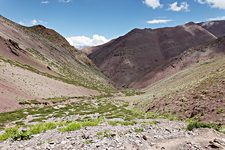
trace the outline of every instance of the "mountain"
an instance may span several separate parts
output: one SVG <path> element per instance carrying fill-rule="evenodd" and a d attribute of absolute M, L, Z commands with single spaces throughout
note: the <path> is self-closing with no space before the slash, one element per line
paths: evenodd
<path fill-rule="evenodd" d="M 222 20 L 218 21 L 210 21 L 197 24 L 201 26 L 216 36 L 219 37 L 225 36 L 225 29 L 224 31 L 225 27 L 224 28 L 225 24 L 225 20 Z"/>
<path fill-rule="evenodd" d="M 217 21 L 213 22 L 201 23 L 198 24 L 191 22 L 184 25 L 173 27 L 162 28 L 156 29 L 135 29 L 131 31 L 127 34 L 101 46 L 95 47 L 90 50 L 88 56 L 104 74 L 108 77 L 119 87 L 143 88 L 156 81 L 163 78 L 165 75 L 153 78 L 162 67 L 169 63 L 171 59 L 181 54 L 186 50 L 193 47 L 209 42 L 216 39 L 225 33 L 225 27 L 223 21 Z"/>
<path fill-rule="evenodd" d="M 1 104 L 0 111 L 6 111 L 13 110 L 21 106 L 18 104 L 25 100 L 31 100 L 36 99 L 40 100 L 61 97 L 73 97 L 97 95 L 101 93 L 108 93 L 115 90 L 108 79 L 98 70 L 85 54 L 71 46 L 63 36 L 53 30 L 40 25 L 29 27 L 22 26 L 11 21 L 0 15 L 0 68 L 1 66 L 0 75 L 0 90 L 1 88 L 0 100 Z"/>
<path fill-rule="evenodd" d="M 224 91 L 225 86 L 224 82 L 225 74 L 225 60 L 224 56 L 225 52 L 225 37 L 221 37 L 216 40 L 200 46 L 190 49 L 169 63 L 174 65 L 174 70 L 179 70 L 182 66 L 182 71 L 175 73 L 175 74 L 157 82 L 153 86 L 149 86 L 144 90 L 149 94 L 154 94 L 153 90 L 161 93 L 161 95 L 157 94 L 154 95 L 153 101 L 149 100 L 148 111 L 154 111 L 166 113 L 171 113 L 184 118 L 197 118 L 201 120 L 214 122 L 218 122 L 225 123 L 224 115 L 223 114 L 225 106 Z M 164 67 L 164 70 L 168 70 L 169 65 Z"/>

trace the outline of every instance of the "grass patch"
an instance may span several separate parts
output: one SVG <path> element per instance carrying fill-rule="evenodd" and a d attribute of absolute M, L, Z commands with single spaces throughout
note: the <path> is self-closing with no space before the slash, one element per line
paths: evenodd
<path fill-rule="evenodd" d="M 155 121 L 142 122 L 141 125 L 143 127 L 147 126 L 148 125 L 155 125 L 159 123 L 160 122 L 153 120 Z"/>
<path fill-rule="evenodd" d="M 191 130 L 199 128 L 212 128 L 218 131 L 220 131 L 222 129 L 222 125 L 221 124 L 211 123 L 207 123 L 195 121 L 191 121 L 187 126 L 187 130 L 191 131 Z"/>
<path fill-rule="evenodd" d="M 18 127 L 12 127 L 14 128 L 9 128 L 5 129 L 4 133 L 0 135 L 0 141 L 3 141 L 8 139 L 11 138 L 11 139 L 19 141 L 20 140 L 27 140 L 31 138 L 31 133 L 27 131 L 20 131 L 19 132 Z"/>
<path fill-rule="evenodd" d="M 58 125 L 57 123 L 50 122 L 48 123 L 43 123 L 34 125 L 29 128 L 29 132 L 32 134 L 39 134 L 40 133 L 48 131 L 46 130 L 51 130 L 56 128 Z"/>
<path fill-rule="evenodd" d="M 77 122 L 72 122 L 74 123 L 69 123 L 68 125 L 64 127 L 59 129 L 60 132 L 66 132 L 80 130 L 82 126 L 81 127 L 81 123 Z"/>
<path fill-rule="evenodd" d="M 20 140 L 27 140 L 31 138 L 31 136 L 37 134 L 51 130 L 64 125 L 65 123 L 66 122 L 61 122 L 53 123 L 55 122 L 50 122 L 48 123 L 42 123 L 34 125 L 29 126 L 25 126 L 26 128 L 26 130 L 20 130 L 20 126 L 18 126 L 10 128 L 6 128 L 2 134 L 0 136 L 0 141 L 3 141 L 11 138 L 11 139 L 19 141 Z"/>
<path fill-rule="evenodd" d="M 60 132 L 66 132 L 80 130 L 82 127 L 95 126 L 99 125 L 102 121 L 102 119 L 100 118 L 98 119 L 97 119 L 81 122 L 74 122 L 70 123 L 67 125 L 59 129 Z"/>
<path fill-rule="evenodd" d="M 0 127 L 4 127 L 4 124 L 10 122 L 17 121 L 15 120 L 20 120 L 26 118 L 27 114 L 24 114 L 23 110 L 19 110 L 17 111 L 11 112 L 1 113 L 0 116 Z"/>

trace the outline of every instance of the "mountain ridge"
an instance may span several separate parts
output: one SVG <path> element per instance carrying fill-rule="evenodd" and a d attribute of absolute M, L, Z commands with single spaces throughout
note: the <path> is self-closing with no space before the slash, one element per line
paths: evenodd
<path fill-rule="evenodd" d="M 174 27 L 168 27 L 156 29 L 134 29 L 129 32 L 125 35 L 111 41 L 110 42 L 100 46 L 92 48 L 93 52 L 88 54 L 88 56 L 104 74 L 112 80 L 119 87 L 129 87 L 133 88 L 134 82 L 143 76 L 148 72 L 150 72 L 161 65 L 166 64 L 168 60 L 180 54 L 189 48 L 211 41 L 216 39 L 217 37 L 207 30 L 198 24 L 191 22 L 185 24 Z"/>

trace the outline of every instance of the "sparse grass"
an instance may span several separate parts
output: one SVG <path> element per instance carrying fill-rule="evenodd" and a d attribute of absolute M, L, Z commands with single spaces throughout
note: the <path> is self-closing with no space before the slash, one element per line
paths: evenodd
<path fill-rule="evenodd" d="M 121 91 L 124 95 L 125 93 L 125 96 L 131 96 L 144 94 L 144 92 L 138 90 L 132 89 L 125 89 Z"/>
<path fill-rule="evenodd" d="M 10 60 L 11 59 L 6 59 L 0 56 L 0 60 L 4 60 L 3 61 L 8 63 L 11 65 L 19 67 L 30 71 L 43 76 L 64 82 L 69 84 L 81 86 L 91 89 L 96 90 L 100 92 L 110 93 L 114 93 L 117 91 L 116 90 L 111 84 L 106 81 L 108 80 L 103 78 L 106 78 L 100 73 L 93 68 L 88 67 L 84 65 L 78 63 L 77 66 L 71 66 L 71 68 L 75 67 L 79 67 L 77 69 L 81 70 L 79 71 L 73 71 L 68 67 L 64 66 L 63 68 L 59 67 L 61 65 L 55 65 L 53 66 L 57 66 L 61 73 L 56 73 L 58 74 L 57 76 L 55 75 L 50 74 L 41 71 L 28 65 L 20 63 L 21 62 Z M 101 81 L 97 80 L 96 81 L 101 75 L 102 79 Z M 80 72 L 86 73 L 86 76 L 82 76 L 84 75 Z M 93 77 L 90 75 L 88 74 L 92 74 L 94 76 Z M 65 75 L 60 75 L 63 74 Z"/>
<path fill-rule="evenodd" d="M 224 108 L 220 107 L 222 108 L 219 108 L 216 110 L 217 114 L 220 114 L 224 112 Z"/>
<path fill-rule="evenodd" d="M 160 122 L 154 120 L 153 121 L 143 122 L 141 124 L 142 127 L 144 127 L 148 125 L 156 125 Z"/>
<path fill-rule="evenodd" d="M 12 127 L 14 128 L 9 128 L 5 129 L 5 132 L 4 133 L 0 135 L 0 141 L 2 141 L 6 140 L 10 138 L 17 141 L 23 140 L 27 140 L 31 138 L 31 133 L 27 131 L 22 131 L 18 130 L 18 127 Z"/>
<path fill-rule="evenodd" d="M 23 110 L 19 110 L 17 111 L 11 112 L 1 113 L 0 116 L 0 127 L 3 127 L 5 123 L 10 122 L 17 121 L 15 120 L 20 120 L 26 117 L 27 115 L 23 113 Z"/>
<path fill-rule="evenodd" d="M 127 108 L 128 104 L 123 102 L 114 100 L 110 100 L 110 98 L 104 98 L 106 99 L 101 98 L 96 100 L 85 100 L 87 101 L 82 100 L 75 103 L 68 104 L 61 107 L 56 108 L 51 106 L 40 108 L 33 108 L 7 113 L 2 113 L 0 116 L 0 121 L 2 124 L 2 128 L 5 123 L 10 122 L 15 122 L 22 127 L 27 128 L 27 133 L 20 133 L 16 135 L 22 135 L 26 134 L 30 135 L 37 134 L 44 132 L 48 130 L 57 129 L 62 132 L 65 132 L 78 130 L 84 127 L 93 126 L 98 126 L 104 119 L 108 120 L 108 124 L 115 126 L 120 125 L 124 126 L 135 125 L 136 123 L 133 119 L 163 118 L 167 118 L 171 119 L 171 116 L 167 114 L 165 115 L 161 115 L 153 113 L 148 113 L 138 112 Z M 72 116 L 74 115 L 78 115 L 81 117 L 73 122 L 58 122 L 42 123 L 50 117 L 58 117 L 60 118 L 64 116 Z M 28 115 L 35 117 L 31 122 L 38 122 L 34 125 L 23 125 L 23 120 L 27 118 Z M 92 114 L 98 114 L 99 119 L 93 119 L 87 115 Z M 125 121 L 114 121 L 109 119 L 120 118 Z M 156 124 L 157 122 L 152 121 L 144 124 Z M 0 135 L 4 137 L 8 135 L 6 135 Z"/>
<path fill-rule="evenodd" d="M 85 143 L 85 144 L 89 145 L 87 144 L 90 144 L 94 142 L 91 140 L 86 140 Z"/>
<path fill-rule="evenodd" d="M 199 128 L 212 128 L 218 131 L 220 131 L 222 127 L 222 125 L 221 124 L 211 123 L 207 123 L 195 121 L 191 121 L 187 126 L 187 130 L 191 131 L 191 130 Z"/>
<path fill-rule="evenodd" d="M 161 114 L 162 113 L 148 112 L 146 114 L 146 119 L 167 119 L 172 121 L 179 120 L 179 118 L 171 114 L 167 113 Z"/>
<path fill-rule="evenodd" d="M 144 129 L 142 128 L 135 128 L 135 132 L 138 133 L 140 133 L 144 131 Z"/>
<path fill-rule="evenodd" d="M 106 131 L 99 132 L 98 131 L 96 135 L 101 138 L 104 137 L 108 138 L 116 136 L 117 135 L 113 133 L 109 130 L 104 130 Z"/>
<path fill-rule="evenodd" d="M 70 123 L 66 126 L 62 128 L 59 129 L 60 132 L 66 132 L 80 130 L 82 126 L 80 122 L 74 122 Z"/>
<path fill-rule="evenodd" d="M 30 53 L 31 53 L 32 56 L 37 58 L 41 60 L 41 61 L 48 62 L 50 61 L 43 55 L 43 54 L 36 50 L 32 48 L 27 48 L 26 50 Z"/>
<path fill-rule="evenodd" d="M 108 121 L 108 124 L 112 126 L 122 125 L 125 126 L 134 125 L 138 122 L 132 121 Z"/>
<path fill-rule="evenodd" d="M 60 122 L 56 123 L 50 122 L 49 123 L 45 123 L 37 124 L 28 126 L 24 126 L 27 128 L 24 130 L 20 130 L 20 126 L 13 127 L 11 128 L 7 128 L 5 129 L 3 134 L 0 134 L 0 141 L 2 141 L 12 138 L 10 139 L 17 140 L 25 140 L 30 139 L 32 135 L 37 134 L 51 130 L 61 126 L 65 124 L 65 122 Z"/>
<path fill-rule="evenodd" d="M 33 119 L 30 121 L 28 122 L 42 122 L 47 119 L 43 117 L 39 117 L 34 119 Z"/>
<path fill-rule="evenodd" d="M 49 130 L 55 129 L 58 125 L 57 123 L 50 122 L 48 123 L 43 123 L 34 125 L 29 128 L 29 132 L 32 134 L 38 134 L 46 131 Z"/>
<path fill-rule="evenodd" d="M 79 130 L 83 127 L 94 126 L 96 126 L 100 124 L 102 120 L 100 117 L 99 119 L 95 119 L 87 121 L 81 122 L 74 122 L 70 123 L 63 127 L 59 129 L 59 131 L 64 132 L 74 131 Z"/>
<path fill-rule="evenodd" d="M 225 58 L 223 57 L 216 59 L 212 59 L 206 62 L 200 62 L 182 70 L 176 73 L 161 80 L 156 82 L 150 86 L 144 89 L 145 93 L 145 94 L 138 96 L 138 97 L 124 98 L 124 100 L 137 104 L 134 106 L 139 109 L 144 110 L 146 111 L 149 107 L 149 104 L 155 100 L 163 98 L 168 96 L 176 98 L 180 95 L 180 93 L 194 88 L 198 86 L 204 81 L 206 81 L 206 83 L 213 83 L 213 81 L 209 80 L 209 77 L 218 77 L 218 73 L 219 74 L 225 74 L 222 72 L 217 73 L 215 70 L 219 69 L 224 68 Z M 202 87 L 199 87 L 198 90 L 203 90 Z M 201 73 L 204 72 L 204 74 Z"/>

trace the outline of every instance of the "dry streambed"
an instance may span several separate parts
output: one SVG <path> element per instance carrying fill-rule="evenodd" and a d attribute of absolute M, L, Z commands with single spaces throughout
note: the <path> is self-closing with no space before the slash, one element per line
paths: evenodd
<path fill-rule="evenodd" d="M 16 150 L 18 149 L 35 150 L 52 149 L 56 150 L 67 149 L 75 150 L 80 149 L 116 149 L 125 149 L 134 150 L 138 149 L 142 150 L 149 149 L 182 149 L 186 150 L 193 149 L 211 149 L 215 148 L 220 149 L 225 149 L 225 135 L 212 129 L 196 129 L 192 131 L 187 131 L 187 123 L 177 120 L 177 118 L 168 114 L 143 113 L 134 111 L 127 108 L 128 104 L 121 101 L 106 99 L 93 99 L 91 100 L 84 100 L 65 105 L 52 106 L 40 108 L 33 108 L 25 109 L 15 112 L 1 114 L 0 121 L 2 127 L 8 127 L 0 132 L 0 149 Z M 215 124 L 202 124 L 197 122 L 188 125 L 189 130 L 196 127 L 210 127 L 218 130 L 222 130 L 222 127 Z"/>

